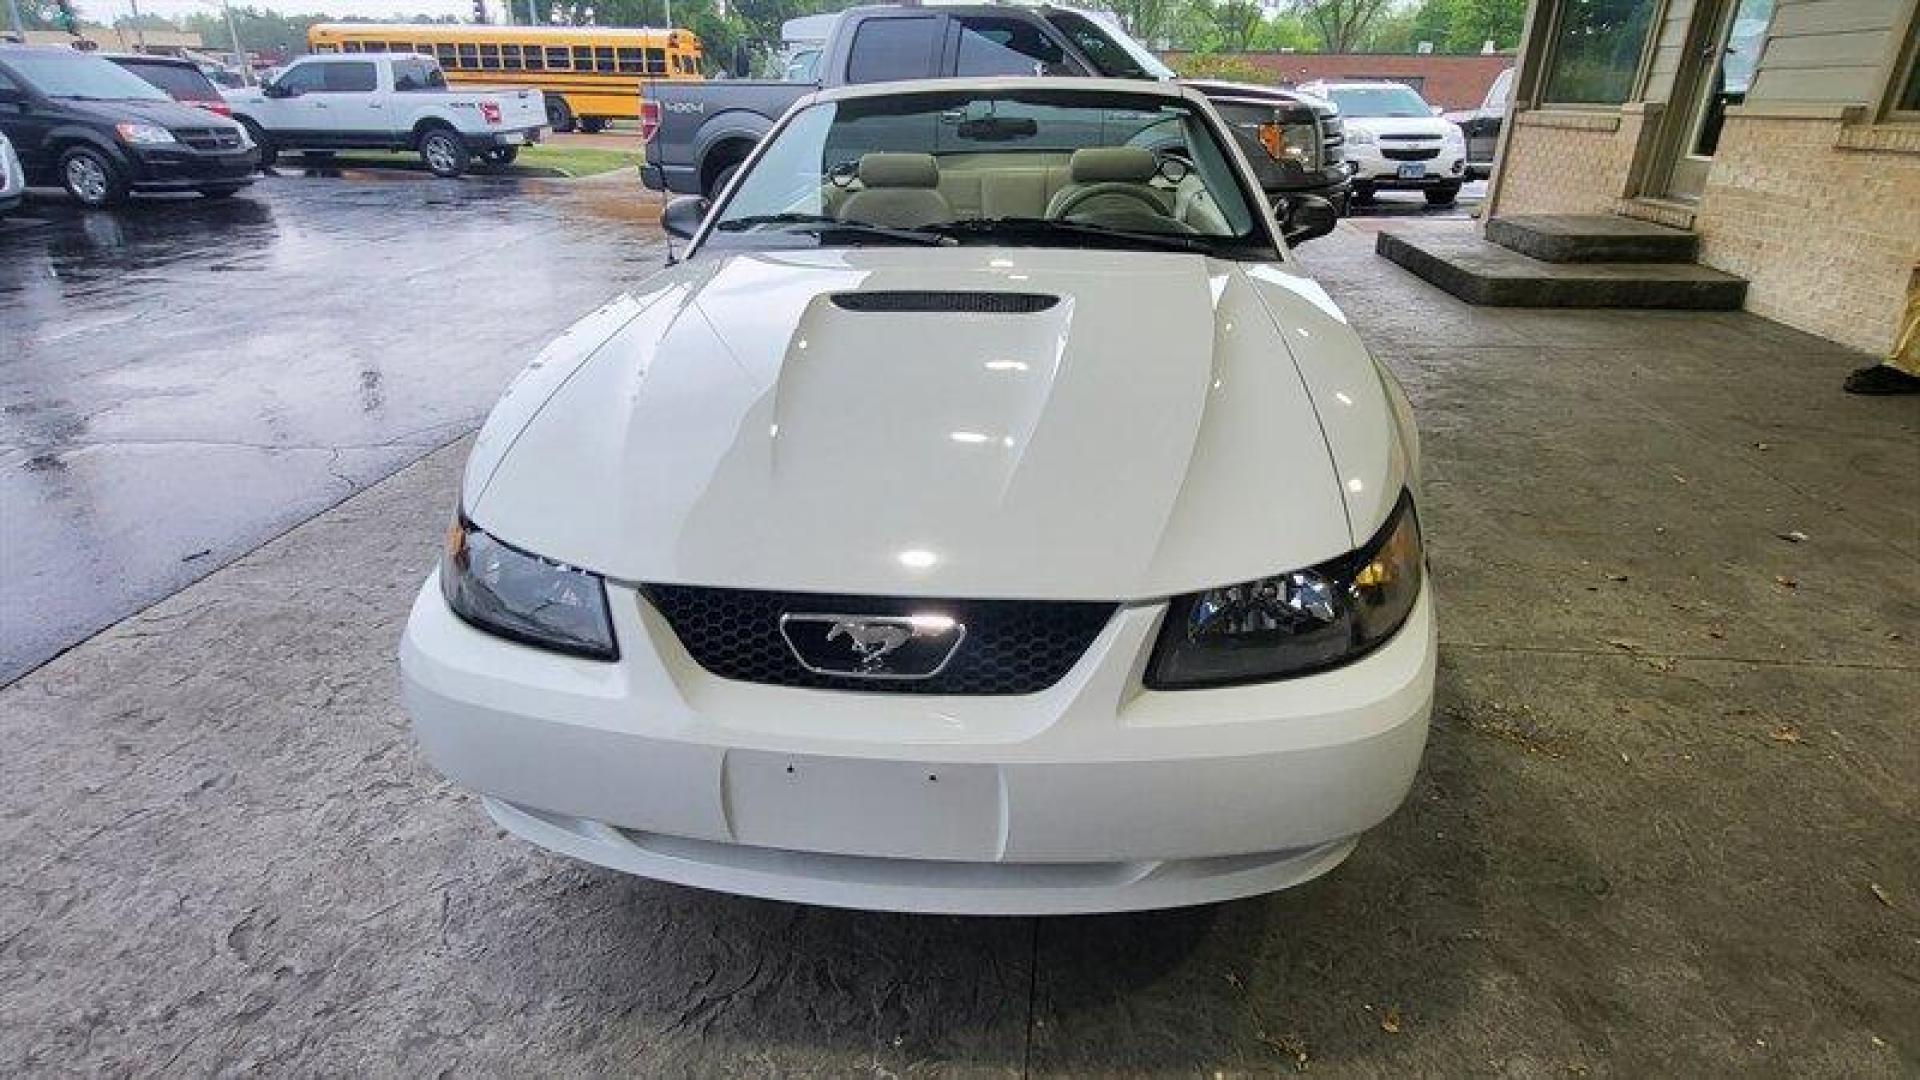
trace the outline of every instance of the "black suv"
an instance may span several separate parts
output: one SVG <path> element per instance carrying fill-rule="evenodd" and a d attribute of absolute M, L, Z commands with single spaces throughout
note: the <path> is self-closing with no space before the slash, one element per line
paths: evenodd
<path fill-rule="evenodd" d="M 30 184 L 59 184 L 86 207 L 103 207 L 123 202 L 129 193 L 192 190 L 214 198 L 230 196 L 252 181 L 260 153 L 239 125 L 203 109 L 177 103 L 165 93 L 106 59 L 60 48 L 0 45 L 0 130 L 13 144 Z"/>

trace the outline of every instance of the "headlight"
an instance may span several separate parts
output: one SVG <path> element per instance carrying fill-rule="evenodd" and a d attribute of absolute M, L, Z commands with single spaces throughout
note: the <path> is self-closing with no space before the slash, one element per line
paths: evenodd
<path fill-rule="evenodd" d="M 1175 598 L 1168 609 L 1145 679 L 1148 688 L 1167 690 L 1267 681 L 1333 667 L 1358 658 L 1391 637 L 1406 620 L 1420 592 L 1425 560 L 1417 517 L 1410 495 L 1404 494 L 1386 524 L 1364 548 L 1319 566 Z"/>
<path fill-rule="evenodd" d="M 134 145 L 172 144 L 176 141 L 172 133 L 166 128 L 150 124 L 134 122 L 116 124 L 116 131 L 122 141 Z"/>
<path fill-rule="evenodd" d="M 461 518 L 450 528 L 440 571 L 444 597 L 455 614 L 477 628 L 520 643 L 592 659 L 609 661 L 618 659 L 603 582 L 599 576 L 522 552 L 495 539 Z"/>
<path fill-rule="evenodd" d="M 1447 129 L 1443 136 L 1443 143 L 1449 150 L 1464 151 L 1465 141 L 1463 133 L 1456 125 Z"/>
<path fill-rule="evenodd" d="M 1372 145 L 1375 141 L 1375 135 L 1371 131 L 1359 130 L 1349 127 L 1346 133 L 1346 141 L 1348 145 L 1361 146 Z"/>

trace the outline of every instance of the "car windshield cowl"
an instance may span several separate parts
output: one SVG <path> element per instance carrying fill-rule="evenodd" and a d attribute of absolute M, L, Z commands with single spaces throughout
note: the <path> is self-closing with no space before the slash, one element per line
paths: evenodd
<path fill-rule="evenodd" d="M 844 220 L 827 215 L 795 212 L 753 215 L 723 220 L 715 225 L 715 231 L 731 233 L 746 233 L 760 228 L 777 233 L 812 235 L 824 240 L 831 236 L 854 245 L 876 241 L 934 246 L 952 244 L 952 240 L 930 230 L 894 228 L 870 223 Z"/>

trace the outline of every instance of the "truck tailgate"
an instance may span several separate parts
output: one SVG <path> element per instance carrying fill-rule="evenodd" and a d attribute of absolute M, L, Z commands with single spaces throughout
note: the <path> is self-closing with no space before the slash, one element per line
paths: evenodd
<path fill-rule="evenodd" d="M 502 130 L 517 130 L 547 125 L 548 121 L 542 92 L 538 89 L 503 87 L 487 89 L 481 92 L 481 100 L 491 100 L 499 105 L 501 118 L 498 128 Z"/>

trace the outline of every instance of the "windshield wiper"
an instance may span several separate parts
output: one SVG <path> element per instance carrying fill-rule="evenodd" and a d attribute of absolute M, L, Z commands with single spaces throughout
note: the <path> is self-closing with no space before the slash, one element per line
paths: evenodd
<path fill-rule="evenodd" d="M 845 220 L 826 215 L 803 213 L 779 213 L 740 217 L 721 221 L 715 227 L 716 231 L 739 232 L 758 226 L 797 226 L 797 228 L 784 228 L 778 231 L 814 235 L 824 237 L 830 234 L 846 234 L 881 238 L 928 246 L 939 246 L 955 243 L 951 238 L 934 232 L 883 226 L 854 220 Z"/>
<path fill-rule="evenodd" d="M 1212 253 L 1214 248 L 1203 240 L 1188 235 L 1116 229 L 1081 221 L 1020 217 L 1003 217 L 965 220 L 928 227 L 946 234 L 989 237 L 1000 236 L 1022 239 L 1063 235 L 1107 240 L 1184 252 Z"/>

